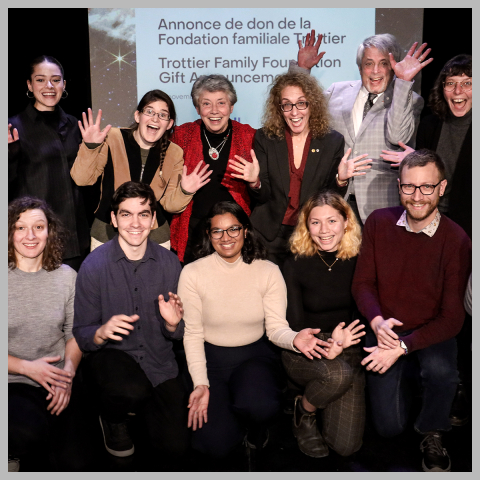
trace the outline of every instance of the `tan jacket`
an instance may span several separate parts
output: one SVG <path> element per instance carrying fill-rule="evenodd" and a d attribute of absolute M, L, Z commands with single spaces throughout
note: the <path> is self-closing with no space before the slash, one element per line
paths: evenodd
<path fill-rule="evenodd" d="M 78 186 L 94 185 L 99 176 L 104 174 L 104 169 L 108 159 L 108 152 L 110 148 L 113 165 L 115 190 L 124 183 L 131 180 L 130 172 L 126 149 L 120 129 L 112 128 L 103 143 L 94 149 L 90 149 L 82 142 L 75 161 L 70 172 L 73 179 Z M 184 161 L 183 156 L 183 150 L 176 144 L 170 143 L 165 156 L 161 172 L 158 168 L 150 185 L 154 192 L 157 199 L 165 210 L 171 213 L 179 213 L 184 211 L 194 194 L 187 195 L 182 190 L 180 184 Z"/>

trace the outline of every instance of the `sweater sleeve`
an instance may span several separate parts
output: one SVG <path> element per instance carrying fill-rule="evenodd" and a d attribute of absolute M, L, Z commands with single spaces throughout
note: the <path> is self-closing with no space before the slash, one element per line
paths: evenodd
<path fill-rule="evenodd" d="M 93 149 L 88 148 L 85 144 L 85 142 L 82 142 L 76 158 L 70 172 L 72 178 L 78 186 L 94 185 L 98 178 L 103 172 L 108 159 L 108 153 L 109 147 L 106 141 L 99 146 Z"/>
<path fill-rule="evenodd" d="M 270 341 L 281 348 L 297 351 L 293 345 L 293 341 L 297 333 L 290 328 L 285 317 L 287 306 L 287 292 L 285 282 L 279 268 L 276 267 L 272 269 L 267 281 L 267 288 L 263 300 L 266 333 Z"/>
<path fill-rule="evenodd" d="M 67 291 L 67 299 L 65 307 L 65 321 L 63 329 L 64 330 L 65 342 L 74 337 L 72 332 L 74 319 L 74 311 L 75 289 L 75 285 L 77 274 L 74 270 L 71 270 L 70 280 Z"/>
<path fill-rule="evenodd" d="M 358 308 L 369 322 L 377 316 L 382 315 L 379 301 L 377 285 L 377 280 L 374 250 L 375 252 L 375 212 L 367 218 L 362 235 L 362 244 L 356 267 L 352 285 L 352 293 Z"/>
<path fill-rule="evenodd" d="M 204 330 L 203 325 L 202 302 L 198 286 L 197 273 L 193 264 L 185 267 L 181 272 L 178 288 L 178 294 L 183 302 L 184 312 L 185 331 L 184 338 L 184 346 L 188 368 L 193 381 L 194 388 L 199 385 L 205 385 L 209 386 L 204 345 Z"/>

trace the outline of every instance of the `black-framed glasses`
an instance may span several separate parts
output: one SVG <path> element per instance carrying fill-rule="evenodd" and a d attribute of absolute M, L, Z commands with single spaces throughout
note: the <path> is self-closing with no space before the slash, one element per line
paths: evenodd
<path fill-rule="evenodd" d="M 166 121 L 167 121 L 171 118 L 170 117 L 167 113 L 163 112 L 158 113 L 153 110 L 152 108 L 144 108 L 142 112 L 145 115 L 149 117 L 154 117 L 157 115 L 159 119 Z"/>
<path fill-rule="evenodd" d="M 299 110 L 304 110 L 309 107 L 309 102 L 305 101 L 301 101 L 294 104 L 290 103 L 286 103 L 280 104 L 280 107 L 283 112 L 288 112 L 292 110 L 294 106 L 295 107 Z"/>
<path fill-rule="evenodd" d="M 436 185 L 428 184 L 417 186 L 416 186 L 412 184 L 401 184 L 400 186 L 403 193 L 407 195 L 412 195 L 415 193 L 416 189 L 419 189 L 422 194 L 425 195 L 431 195 L 434 193 L 435 189 L 443 180 L 439 181 Z"/>
<path fill-rule="evenodd" d="M 445 91 L 450 92 L 455 90 L 456 89 L 456 85 L 459 84 L 462 91 L 468 92 L 467 91 L 472 91 L 472 80 L 465 80 L 467 81 L 459 82 L 455 82 L 451 81 L 443 82 L 443 87 Z"/>
<path fill-rule="evenodd" d="M 243 228 L 243 226 L 233 226 L 226 229 L 213 229 L 209 231 L 211 238 L 216 239 L 221 239 L 223 236 L 224 232 L 228 232 L 227 233 L 229 237 L 234 238 L 238 237 L 240 233 Z"/>

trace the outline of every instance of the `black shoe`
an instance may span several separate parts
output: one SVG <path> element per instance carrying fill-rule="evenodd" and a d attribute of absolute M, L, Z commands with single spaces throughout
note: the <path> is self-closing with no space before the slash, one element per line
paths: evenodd
<path fill-rule="evenodd" d="M 438 432 L 431 432 L 426 434 L 420 445 L 423 455 L 422 465 L 423 471 L 430 472 L 447 472 L 451 471 L 451 463 L 450 458 L 446 450 L 442 445 L 441 438 L 441 434 Z"/>
<path fill-rule="evenodd" d="M 248 464 L 248 471 L 253 472 L 257 471 L 260 451 L 265 448 L 269 441 L 269 430 L 264 428 L 256 440 L 252 441 L 248 438 L 248 433 L 245 435 L 243 443 L 246 448 L 246 453 Z"/>
<path fill-rule="evenodd" d="M 132 455 L 134 452 L 134 445 L 128 433 L 126 422 L 120 423 L 112 423 L 105 420 L 100 416 L 99 419 L 103 434 L 106 450 L 111 454 L 118 457 L 126 457 Z"/>
<path fill-rule="evenodd" d="M 457 388 L 457 389 L 452 405 L 450 415 L 450 422 L 452 426 L 463 426 L 468 422 L 469 418 L 469 405 L 467 392 L 464 385 L 460 383 Z"/>

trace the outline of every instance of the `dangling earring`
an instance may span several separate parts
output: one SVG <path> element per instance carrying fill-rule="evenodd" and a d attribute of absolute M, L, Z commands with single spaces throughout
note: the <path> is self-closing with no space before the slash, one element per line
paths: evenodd
<path fill-rule="evenodd" d="M 62 99 L 66 99 L 68 96 L 68 92 L 64 89 L 61 97 Z"/>
<path fill-rule="evenodd" d="M 27 90 L 26 95 L 29 99 L 33 99 L 34 97 L 33 92 L 32 92 L 29 90 Z M 29 93 L 32 93 L 32 96 L 29 96 Z"/>

